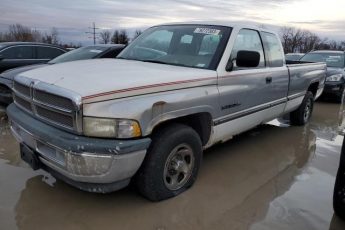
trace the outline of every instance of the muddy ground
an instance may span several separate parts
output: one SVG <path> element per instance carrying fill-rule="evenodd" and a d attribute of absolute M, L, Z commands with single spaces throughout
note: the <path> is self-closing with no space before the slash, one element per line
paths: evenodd
<path fill-rule="evenodd" d="M 250 229 L 257 230 L 270 229 L 274 230 L 279 229 L 309 230 L 314 229 L 345 229 L 345 223 L 333 215 L 332 194 L 340 153 L 340 149 L 343 137 L 338 134 L 340 105 L 327 102 L 317 102 L 311 123 L 304 127 L 290 127 L 285 120 L 276 120 L 245 133 L 224 144 L 213 147 L 205 153 L 202 168 L 196 183 L 190 190 L 175 198 L 163 202 L 153 203 L 146 200 L 136 193 L 134 189 L 128 188 L 108 195 L 93 194 L 80 191 L 56 180 L 42 170 L 34 172 L 20 159 L 18 144 L 10 133 L 6 119 L 0 117 L 0 229 L 84 229 L 210 229 Z"/>

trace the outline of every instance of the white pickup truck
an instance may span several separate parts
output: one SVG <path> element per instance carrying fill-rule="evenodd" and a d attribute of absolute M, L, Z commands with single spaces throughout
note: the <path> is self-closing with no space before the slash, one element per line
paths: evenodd
<path fill-rule="evenodd" d="M 202 23 L 184 23 L 155 26 L 148 29 L 127 47 L 116 59 L 79 61 L 55 65 L 28 71 L 16 76 L 13 88 L 15 101 L 7 109 L 12 131 L 20 143 L 22 159 L 29 163 L 34 169 L 42 168 L 70 184 L 86 191 L 106 193 L 120 189 L 128 185 L 131 180 L 136 183 L 141 194 L 151 200 L 156 201 L 178 195 L 193 185 L 197 177 L 202 158 L 203 150 L 215 144 L 229 140 L 233 136 L 280 116 L 290 113 L 291 124 L 300 125 L 307 123 L 312 113 L 314 99 L 322 93 L 327 66 L 323 63 L 286 65 L 281 42 L 276 34 L 268 30 L 240 24 L 206 22 Z"/>

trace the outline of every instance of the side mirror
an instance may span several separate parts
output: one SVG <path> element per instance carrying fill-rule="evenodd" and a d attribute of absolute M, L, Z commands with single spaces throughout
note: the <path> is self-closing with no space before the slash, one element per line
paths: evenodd
<path fill-rule="evenodd" d="M 242 50 L 237 52 L 236 65 L 239 67 L 249 68 L 258 67 L 260 62 L 260 53 L 255 51 L 248 51 Z"/>

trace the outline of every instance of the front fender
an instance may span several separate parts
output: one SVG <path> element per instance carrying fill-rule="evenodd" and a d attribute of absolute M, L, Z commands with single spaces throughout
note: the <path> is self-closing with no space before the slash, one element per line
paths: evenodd
<path fill-rule="evenodd" d="M 137 120 L 140 124 L 143 136 L 150 135 L 154 127 L 165 121 L 197 113 L 209 113 L 214 118 L 218 116 L 219 112 L 219 105 L 218 101 L 219 93 L 217 87 L 214 85 L 208 86 L 169 91 L 161 93 L 150 94 L 124 98 L 88 104 L 84 104 L 83 109 L 83 115 L 88 116 L 110 118 L 119 118 Z"/>

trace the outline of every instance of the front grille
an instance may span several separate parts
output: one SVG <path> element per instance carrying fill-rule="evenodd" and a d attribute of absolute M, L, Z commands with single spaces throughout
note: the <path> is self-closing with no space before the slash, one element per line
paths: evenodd
<path fill-rule="evenodd" d="M 0 85 L 0 94 L 10 94 L 11 92 L 11 90 L 7 87 L 4 85 Z"/>
<path fill-rule="evenodd" d="M 14 99 L 15 103 L 20 106 L 22 107 L 30 112 L 32 111 L 31 103 L 28 101 L 21 98 L 16 95 L 15 94 Z"/>
<path fill-rule="evenodd" d="M 71 111 L 75 109 L 75 107 L 72 101 L 72 100 L 46 92 L 39 90 L 35 90 L 34 93 L 34 99 L 45 104 L 47 104 L 55 106 L 61 108 L 67 109 Z"/>
<path fill-rule="evenodd" d="M 60 124 L 69 128 L 73 128 L 74 124 L 73 119 L 71 116 L 56 112 L 49 110 L 39 106 L 36 106 L 36 109 L 37 115 L 52 122 Z"/>
<path fill-rule="evenodd" d="M 18 82 L 14 82 L 14 90 L 25 96 L 30 97 L 30 87 L 19 83 Z"/>
<path fill-rule="evenodd" d="M 31 81 L 30 79 L 19 76 L 15 78 L 14 85 L 14 100 L 16 104 L 39 119 L 45 122 L 69 131 L 80 134 L 82 131 L 81 123 L 82 117 L 79 105 L 82 96 L 75 94 L 75 93 L 58 87 L 53 85 L 37 81 Z"/>

